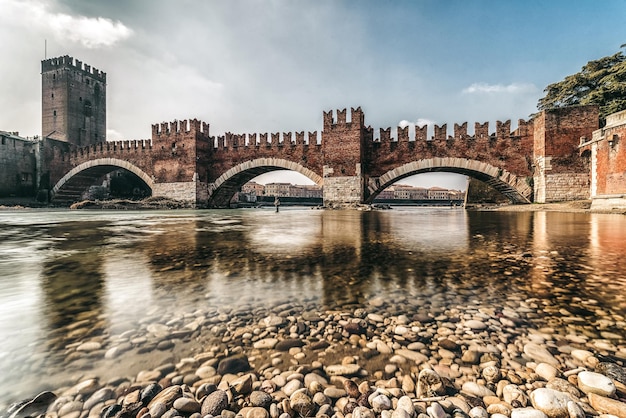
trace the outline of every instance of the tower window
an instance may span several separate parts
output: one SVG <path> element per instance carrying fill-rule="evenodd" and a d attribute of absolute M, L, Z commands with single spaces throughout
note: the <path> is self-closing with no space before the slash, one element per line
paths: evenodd
<path fill-rule="evenodd" d="M 56 79 L 56 74 L 53 74 L 53 80 Z"/>
<path fill-rule="evenodd" d="M 55 109 L 53 112 L 53 116 L 57 116 L 57 112 Z"/>
<path fill-rule="evenodd" d="M 79 97 L 79 101 L 82 102 L 82 97 Z"/>
<path fill-rule="evenodd" d="M 90 84 L 90 79 L 86 79 L 86 84 L 90 85 L 88 84 Z"/>
<path fill-rule="evenodd" d="M 51 96 L 51 98 L 54 98 L 54 93 L 52 93 Z"/>
<path fill-rule="evenodd" d="M 84 116 L 89 117 L 93 116 L 92 115 L 92 106 L 90 101 L 89 100 L 85 100 L 84 103 L 84 111 L 83 109 Z"/>

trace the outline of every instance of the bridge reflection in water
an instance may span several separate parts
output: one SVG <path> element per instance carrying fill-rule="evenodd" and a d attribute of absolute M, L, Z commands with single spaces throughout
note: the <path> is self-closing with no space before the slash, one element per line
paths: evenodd
<path fill-rule="evenodd" d="M 599 310 L 610 316 L 625 315 L 626 225 L 624 216 L 593 214 L 477 212 L 449 209 L 398 209 L 376 212 L 283 209 L 278 215 L 271 210 L 143 212 L 0 212 L 0 319 L 0 331 L 7 337 L 0 360 L 0 369 L 7 371 L 0 393 L 22 388 L 32 389 L 37 382 L 25 378 L 24 370 L 62 360 L 66 346 L 88 339 L 105 340 L 122 332 L 199 311 L 226 312 L 261 312 L 280 304 L 305 303 L 318 309 L 349 310 L 368 306 L 374 298 L 410 301 L 410 305 L 388 304 L 391 313 L 406 314 L 440 312 L 442 308 L 475 304 L 496 310 L 513 300 L 531 300 L 559 316 L 561 312 L 574 310 L 592 328 L 598 318 L 588 316 Z M 50 369 L 63 378 L 66 363 L 60 362 L 60 368 Z M 81 367 L 97 367 L 96 360 L 89 358 Z M 559 325 L 548 321 L 545 326 Z"/>

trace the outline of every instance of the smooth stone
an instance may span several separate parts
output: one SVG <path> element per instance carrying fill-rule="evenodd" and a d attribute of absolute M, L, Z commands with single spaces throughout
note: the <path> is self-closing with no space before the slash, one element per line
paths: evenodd
<path fill-rule="evenodd" d="M 278 351 L 285 351 L 283 352 L 289 351 L 289 349 L 297 347 L 302 347 L 305 345 L 303 341 L 299 339 L 286 339 L 280 341 L 276 344 L 274 348 Z"/>
<path fill-rule="evenodd" d="M 464 326 L 473 330 L 483 330 L 487 328 L 487 325 L 483 322 L 479 320 L 468 320 L 463 323 Z"/>
<path fill-rule="evenodd" d="M 226 392 L 222 390 L 218 389 L 208 395 L 204 400 L 201 407 L 201 412 L 202 416 L 211 415 L 216 416 L 221 414 L 223 410 L 227 409 L 228 403 L 228 396 Z"/>
<path fill-rule="evenodd" d="M 419 364 L 427 362 L 429 359 L 427 356 L 419 352 L 414 351 L 406 349 L 397 349 L 399 350 L 395 350 L 395 354 L 403 357 L 409 360 L 411 360 Z"/>
<path fill-rule="evenodd" d="M 534 361 L 538 363 L 545 363 L 550 364 L 554 366 L 558 366 L 559 362 L 547 349 L 540 345 L 536 343 L 531 342 L 524 345 L 524 353 Z"/>
<path fill-rule="evenodd" d="M 586 414 L 582 407 L 576 402 L 572 401 L 569 401 L 567 405 L 569 416 L 569 418 L 585 418 Z"/>
<path fill-rule="evenodd" d="M 298 390 L 303 388 L 304 387 L 302 381 L 295 379 L 288 382 L 283 386 L 282 391 L 289 397 L 290 397 Z"/>
<path fill-rule="evenodd" d="M 581 398 L 581 393 L 579 389 L 568 381 L 560 378 L 554 378 L 546 384 L 545 388 L 556 390 L 562 392 L 568 393 L 575 398 Z"/>
<path fill-rule="evenodd" d="M 221 360 L 218 365 L 217 370 L 218 375 L 232 374 L 236 374 L 240 372 L 244 372 L 250 369 L 250 365 L 247 357 L 240 355 L 228 357 Z"/>
<path fill-rule="evenodd" d="M 130 343 L 124 343 L 117 346 L 112 347 L 106 351 L 104 355 L 105 359 L 114 359 L 116 358 L 121 354 L 127 351 L 133 347 Z"/>
<path fill-rule="evenodd" d="M 375 412 L 379 412 L 392 409 L 392 404 L 390 398 L 383 394 L 381 394 L 375 397 L 374 397 L 370 404 L 371 404 L 372 408 Z"/>
<path fill-rule="evenodd" d="M 360 406 L 356 406 L 352 412 L 352 418 L 376 418 L 376 416 L 372 410 L 366 407 Z"/>
<path fill-rule="evenodd" d="M 142 371 L 137 374 L 136 381 L 139 382 L 151 382 L 158 381 L 161 377 L 161 372 L 157 370 L 152 370 L 148 371 Z"/>
<path fill-rule="evenodd" d="M 516 385 L 511 384 L 504 386 L 502 393 L 502 397 L 506 403 L 511 404 L 515 401 L 519 402 L 523 407 L 527 406 L 528 402 L 528 398 L 524 391 Z"/>
<path fill-rule="evenodd" d="M 57 413 L 59 417 L 62 417 L 78 411 L 78 412 L 82 411 L 83 407 L 83 402 L 79 401 L 70 401 L 61 406 Z"/>
<path fill-rule="evenodd" d="M 535 371 L 538 375 L 544 379 L 544 380 L 549 381 L 555 378 L 558 374 L 559 373 L 557 368 L 550 364 L 546 363 L 539 363 L 536 368 Z"/>
<path fill-rule="evenodd" d="M 200 412 L 201 406 L 196 400 L 184 397 L 180 397 L 173 402 L 173 408 L 181 412 L 187 413 L 191 413 Z"/>
<path fill-rule="evenodd" d="M 536 409 L 528 407 L 530 408 L 516 408 L 511 411 L 511 418 L 548 418 L 545 413 Z"/>
<path fill-rule="evenodd" d="M 480 363 L 481 353 L 475 350 L 470 350 L 465 351 L 462 356 L 461 359 L 464 363 L 476 365 Z"/>
<path fill-rule="evenodd" d="M 568 394 L 545 388 L 539 388 L 531 392 L 530 397 L 533 407 L 545 413 L 550 418 L 568 418 L 569 415 L 567 407 L 567 403 L 573 399 Z"/>
<path fill-rule="evenodd" d="M 446 413 L 445 411 L 439 403 L 435 402 L 433 402 L 426 410 L 428 414 L 431 418 L 446 418 Z"/>
<path fill-rule="evenodd" d="M 250 407 L 248 411 L 244 416 L 246 418 L 268 418 L 270 417 L 269 413 L 265 408 L 259 407 Z"/>
<path fill-rule="evenodd" d="M 274 338 L 267 338 L 254 342 L 253 347 L 257 349 L 272 349 L 277 345 L 278 341 L 278 339 Z"/>
<path fill-rule="evenodd" d="M 477 406 L 471 409 L 468 414 L 471 418 L 489 418 L 489 414 L 487 412 L 483 407 Z"/>
<path fill-rule="evenodd" d="M 487 396 L 495 396 L 496 394 L 488 388 L 475 382 L 465 382 L 462 386 L 462 392 L 481 398 Z"/>
<path fill-rule="evenodd" d="M 500 370 L 497 366 L 491 365 L 489 365 L 483 369 L 482 374 L 483 376 L 487 382 L 492 383 L 496 382 L 500 379 L 501 375 Z"/>
<path fill-rule="evenodd" d="M 412 418 L 415 416 L 410 414 L 410 413 L 403 409 L 397 408 L 399 409 L 394 410 L 392 413 L 390 418 Z"/>
<path fill-rule="evenodd" d="M 347 393 L 344 389 L 338 388 L 334 386 L 328 386 L 330 387 L 325 388 L 323 392 L 324 395 L 332 399 L 338 399 L 347 395 Z"/>
<path fill-rule="evenodd" d="M 585 394 L 594 393 L 601 396 L 610 397 L 614 395 L 616 391 L 615 385 L 611 379 L 601 374 L 593 372 L 583 371 L 578 374 L 578 386 Z"/>
<path fill-rule="evenodd" d="M 100 343 L 92 341 L 91 341 L 80 344 L 76 349 L 77 351 L 84 352 L 90 352 L 98 350 L 103 346 Z"/>
<path fill-rule="evenodd" d="M 260 391 L 254 391 L 250 393 L 249 398 L 250 404 L 254 407 L 258 407 L 267 408 L 272 402 L 272 396 L 266 392 Z"/>
<path fill-rule="evenodd" d="M 411 418 L 415 416 L 415 408 L 413 404 L 413 402 L 409 396 L 404 395 L 398 399 L 397 406 L 397 410 L 403 410 L 407 412 Z"/>
<path fill-rule="evenodd" d="M 594 393 L 589 393 L 588 397 L 590 405 L 597 411 L 604 414 L 609 414 L 617 416 L 619 418 L 626 418 L 626 403 L 622 402 L 612 399 L 601 396 Z"/>
<path fill-rule="evenodd" d="M 160 402 L 154 402 L 149 408 L 149 413 L 151 417 L 152 418 L 159 418 L 167 411 L 167 407 L 164 403 Z"/>
<path fill-rule="evenodd" d="M 358 374 L 361 369 L 358 364 L 341 364 L 339 365 L 330 365 L 325 368 L 326 373 L 330 376 L 353 376 Z"/>
<path fill-rule="evenodd" d="M 85 410 L 90 410 L 98 403 L 106 401 L 110 399 L 114 399 L 116 395 L 114 391 L 110 388 L 106 387 L 98 390 L 91 395 L 87 400 L 83 406 Z"/>

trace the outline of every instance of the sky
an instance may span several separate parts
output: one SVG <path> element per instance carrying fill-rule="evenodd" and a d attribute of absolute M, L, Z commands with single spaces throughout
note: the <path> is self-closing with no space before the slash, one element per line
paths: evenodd
<path fill-rule="evenodd" d="M 211 124 L 211 134 L 322 131 L 322 111 L 361 106 L 375 133 L 381 128 L 430 124 L 447 124 L 450 134 L 454 123 L 468 122 L 470 135 L 475 122 L 489 122 L 493 132 L 496 120 L 511 120 L 514 130 L 518 119 L 528 119 L 547 85 L 579 71 L 586 62 L 616 53 L 626 41 L 626 2 L 620 0 L 487 1 L 443 0 L 386 1 L 382 0 L 176 0 L 0 0 L 0 130 L 19 132 L 23 136 L 41 135 L 41 59 L 69 55 L 107 73 L 107 139 L 149 139 L 152 123 L 197 118 Z M 465 189 L 464 176 L 436 174 L 407 179 L 402 183 Z"/>

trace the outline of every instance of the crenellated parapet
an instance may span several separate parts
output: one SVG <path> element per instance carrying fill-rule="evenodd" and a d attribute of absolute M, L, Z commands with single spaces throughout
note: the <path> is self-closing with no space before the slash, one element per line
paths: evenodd
<path fill-rule="evenodd" d="M 453 127 L 453 131 L 450 135 L 447 122 L 441 125 L 435 124 L 425 124 L 421 126 L 414 126 L 414 132 L 412 136 L 409 132 L 409 126 L 403 127 L 399 125 L 396 129 L 396 136 L 394 141 L 391 128 L 379 128 L 380 136 L 373 141 L 383 143 L 389 142 L 450 141 L 459 141 L 488 139 L 492 140 L 499 139 L 515 139 L 521 137 L 528 136 L 533 134 L 533 121 L 520 119 L 518 122 L 518 128 L 511 132 L 511 121 L 496 121 L 496 132 L 489 133 L 489 122 L 479 123 L 474 123 L 474 134 L 468 134 L 468 122 L 458 123 L 454 123 Z M 429 137 L 428 133 L 432 128 L 432 135 Z"/>
<path fill-rule="evenodd" d="M 266 148 L 301 147 L 318 146 L 318 135 L 317 131 L 309 131 L 307 135 L 304 130 L 299 132 L 287 132 L 236 134 L 228 132 L 223 135 L 215 137 L 211 137 L 211 142 L 215 151 L 221 151 L 225 150 L 234 151 L 240 149 L 244 151 L 248 149 Z"/>
<path fill-rule="evenodd" d="M 357 127 L 364 127 L 364 114 L 360 107 L 355 108 L 351 108 L 351 121 L 347 123 L 347 110 L 345 109 L 335 111 L 337 116 L 336 121 L 333 117 L 333 111 L 323 111 L 323 127 L 324 131 L 340 130 L 344 130 Z"/>
<path fill-rule="evenodd" d="M 147 139 L 142 140 L 125 140 L 107 141 L 82 147 L 73 147 L 66 151 L 62 151 L 58 148 L 55 148 L 55 155 L 63 161 L 74 161 L 95 158 L 103 158 L 107 157 L 116 158 L 121 158 L 132 152 L 150 152 L 152 149 L 152 142 Z"/>
<path fill-rule="evenodd" d="M 152 125 L 152 140 L 168 139 L 173 136 L 184 134 L 195 134 L 202 138 L 209 139 L 209 131 L 210 125 L 197 119 L 193 119 L 191 120 L 175 120 L 171 122 L 164 122 Z"/>
<path fill-rule="evenodd" d="M 65 68 L 70 68 L 88 75 L 106 84 L 106 73 L 90 66 L 68 55 L 42 60 L 42 72 L 64 69 Z"/>

